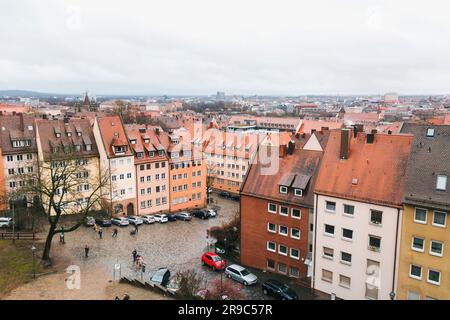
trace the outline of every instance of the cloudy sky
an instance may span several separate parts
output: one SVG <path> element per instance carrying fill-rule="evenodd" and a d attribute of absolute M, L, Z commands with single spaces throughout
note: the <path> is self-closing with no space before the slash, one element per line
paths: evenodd
<path fill-rule="evenodd" d="M 0 89 L 21 89 L 60 93 L 79 93 L 87 90 L 96 94 L 209 94 L 219 91 L 240 94 L 343 94 L 382 93 L 393 90 L 402 93 L 450 93 L 450 36 L 449 1 L 383 0 L 226 0 L 159 0 L 41 0 L 1 0 L 0 8 Z"/>

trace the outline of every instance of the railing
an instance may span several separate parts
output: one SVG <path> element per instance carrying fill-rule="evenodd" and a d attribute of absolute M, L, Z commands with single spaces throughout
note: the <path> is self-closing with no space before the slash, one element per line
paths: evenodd
<path fill-rule="evenodd" d="M 1 232 L 0 235 L 0 240 L 14 240 L 12 239 L 21 240 L 35 240 L 37 239 L 35 233 L 33 232 L 14 232 L 16 233 L 10 232 Z"/>

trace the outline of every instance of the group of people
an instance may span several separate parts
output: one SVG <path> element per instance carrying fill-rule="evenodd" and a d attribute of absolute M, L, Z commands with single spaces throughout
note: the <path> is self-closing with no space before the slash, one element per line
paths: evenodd
<path fill-rule="evenodd" d="M 132 253 L 133 260 L 133 264 L 134 264 L 137 270 L 142 269 L 145 273 L 145 265 L 143 259 L 143 257 L 139 254 L 138 253 L 136 249 L 134 249 Z"/>

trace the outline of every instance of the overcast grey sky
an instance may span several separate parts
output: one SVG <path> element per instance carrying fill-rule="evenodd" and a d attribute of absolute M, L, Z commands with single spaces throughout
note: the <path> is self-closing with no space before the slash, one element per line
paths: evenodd
<path fill-rule="evenodd" d="M 61 93 L 78 93 L 87 90 L 96 94 L 210 94 L 218 91 L 241 94 L 316 94 L 383 93 L 389 91 L 404 93 L 448 93 L 450 81 L 450 37 L 449 1 L 383 0 L 308 0 L 166 0 L 162 1 L 136 0 L 19 0 L 1 0 L 0 8 L 0 89 L 22 89 Z"/>

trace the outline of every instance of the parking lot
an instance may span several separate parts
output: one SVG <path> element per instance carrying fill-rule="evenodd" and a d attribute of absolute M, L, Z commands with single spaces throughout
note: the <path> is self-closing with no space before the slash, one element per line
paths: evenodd
<path fill-rule="evenodd" d="M 239 202 L 221 198 L 214 194 L 213 196 L 214 202 L 211 206 L 219 206 L 217 217 L 204 220 L 194 218 L 190 221 L 178 221 L 161 224 L 141 225 L 137 235 L 129 235 L 134 226 L 118 227 L 119 231 L 117 238 L 112 237 L 114 227 L 103 227 L 103 239 L 89 227 L 81 227 L 77 230 L 65 235 L 66 245 L 59 244 L 59 237 L 55 236 L 54 241 L 55 251 L 62 252 L 69 257 L 70 263 L 80 267 L 82 274 L 92 269 L 104 269 L 109 279 L 113 281 L 114 267 L 117 263 L 121 266 L 120 275 L 141 278 L 148 280 L 159 267 L 168 267 L 173 275 L 178 271 L 193 269 L 202 274 L 206 282 L 216 278 L 220 278 L 220 273 L 201 266 L 200 260 L 202 253 L 208 250 L 207 228 L 220 226 L 233 218 L 239 208 Z M 260 285 L 251 287 L 242 287 L 242 291 L 248 299 L 262 299 Z M 136 270 L 133 263 L 132 252 L 135 248 L 141 256 L 146 266 L 146 272 L 142 274 L 141 270 Z M 84 258 L 84 248 L 87 244 L 90 249 L 89 258 Z M 115 280 L 119 279 L 119 271 L 116 270 Z M 232 281 L 223 277 L 224 281 Z"/>

